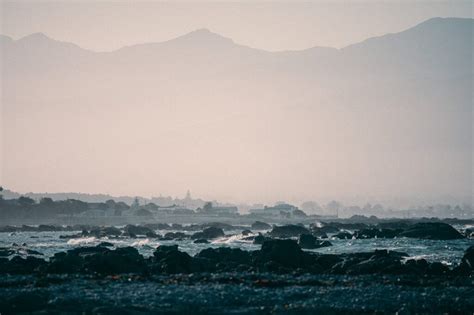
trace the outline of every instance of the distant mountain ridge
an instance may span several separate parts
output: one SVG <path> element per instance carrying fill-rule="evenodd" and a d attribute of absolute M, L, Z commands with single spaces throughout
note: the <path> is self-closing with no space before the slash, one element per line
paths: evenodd
<path fill-rule="evenodd" d="M 401 195 L 416 192 L 433 195 L 454 195 L 471 203 L 472 189 L 472 89 L 472 41 L 473 19 L 434 18 L 401 32 L 373 38 L 339 49 L 318 47 L 297 51 L 270 52 L 239 45 L 230 39 L 203 29 L 164 42 L 133 45 L 109 52 L 92 52 L 71 43 L 59 42 L 39 32 L 15 41 L 5 36 L 0 37 L 4 142 L 4 185 L 23 191 L 63 191 L 59 183 L 78 191 L 110 191 L 106 188 L 118 185 L 139 192 L 138 183 L 147 183 L 162 192 L 170 184 L 179 192 L 184 182 L 186 187 L 202 187 L 201 177 L 220 184 L 208 188 L 230 193 L 245 184 L 248 194 L 276 182 L 275 194 L 283 197 L 297 185 L 325 195 L 333 194 L 342 187 L 354 187 L 352 194 L 394 191 Z M 22 189 L 20 183 L 26 179 L 41 186 Z M 229 178 L 242 178 L 243 182 L 224 179 L 222 173 Z M 93 186 L 74 187 L 79 182 Z"/>

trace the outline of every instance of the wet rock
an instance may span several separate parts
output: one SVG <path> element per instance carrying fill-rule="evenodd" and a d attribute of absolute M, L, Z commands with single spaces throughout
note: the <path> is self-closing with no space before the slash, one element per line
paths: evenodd
<path fill-rule="evenodd" d="M 310 231 L 303 226 L 297 225 L 285 225 L 283 226 L 276 226 L 271 230 L 269 234 L 273 237 L 287 238 L 292 237 L 297 237 L 302 234 L 310 234 Z"/>
<path fill-rule="evenodd" d="M 153 230 L 148 227 L 144 226 L 134 225 L 126 225 L 124 228 L 124 233 L 130 235 L 130 236 L 143 235 L 153 235 L 155 234 Z"/>
<path fill-rule="evenodd" d="M 12 255 L 16 252 L 15 251 L 9 248 L 4 247 L 0 247 L 0 257 L 7 257 Z"/>
<path fill-rule="evenodd" d="M 331 225 L 324 225 L 312 223 L 311 225 L 310 223 L 310 229 L 313 235 L 317 236 L 317 235 L 321 234 L 323 235 L 329 233 L 335 233 L 339 232 L 339 228 L 336 227 Z"/>
<path fill-rule="evenodd" d="M 397 236 L 404 237 L 417 238 L 424 239 L 439 240 L 443 240 L 460 239 L 465 237 L 449 224 L 438 222 L 429 222 L 425 223 L 417 223 L 411 226 Z"/>
<path fill-rule="evenodd" d="M 188 238 L 189 236 L 182 232 L 167 232 L 162 239 L 165 240 L 183 239 Z"/>
<path fill-rule="evenodd" d="M 244 236 L 247 236 L 253 233 L 252 232 L 252 231 L 247 229 L 245 230 L 244 230 L 240 233 Z"/>
<path fill-rule="evenodd" d="M 171 273 L 171 274 L 178 273 L 188 273 L 192 271 L 192 257 L 188 254 L 184 252 L 179 251 L 177 245 L 166 246 L 162 245 L 157 248 L 153 255 L 151 268 L 152 272 Z"/>
<path fill-rule="evenodd" d="M 62 230 L 61 227 L 50 225 L 39 225 L 37 229 L 38 231 L 43 232 L 58 231 Z"/>
<path fill-rule="evenodd" d="M 99 247 L 114 247 L 114 244 L 113 244 L 109 242 L 102 242 L 97 245 Z"/>
<path fill-rule="evenodd" d="M 208 248 L 203 250 L 195 256 L 196 258 L 209 261 L 206 268 L 209 271 L 214 271 L 214 269 L 218 269 L 220 271 L 233 271 L 236 266 L 243 265 L 247 265 L 247 266 L 251 264 L 251 257 L 250 253 L 237 248 L 232 248 L 223 247 L 219 248 Z"/>
<path fill-rule="evenodd" d="M 21 274 L 27 274 L 32 273 L 38 270 L 42 266 L 46 265 L 46 261 L 42 259 L 33 256 L 29 256 L 25 258 L 19 256 L 15 256 L 10 260 L 5 259 L 0 262 L 0 273 Z"/>
<path fill-rule="evenodd" d="M 201 232 L 194 233 L 191 237 L 191 239 L 213 239 L 225 236 L 225 235 L 222 229 L 214 227 L 210 227 L 205 229 Z"/>
<path fill-rule="evenodd" d="M 273 227 L 269 224 L 264 222 L 259 221 L 255 221 L 251 226 L 251 229 L 254 230 L 268 230 L 272 228 Z"/>
<path fill-rule="evenodd" d="M 256 253 L 256 262 L 261 265 L 270 262 L 276 263 L 284 267 L 302 267 L 307 266 L 312 263 L 311 255 L 302 251 L 298 244 L 293 240 L 266 240 L 262 245 L 261 250 Z"/>
<path fill-rule="evenodd" d="M 346 231 L 342 231 L 344 232 L 337 233 L 337 234 L 332 236 L 333 238 L 338 239 L 352 239 L 353 237 L 354 236 L 350 233 Z"/>
<path fill-rule="evenodd" d="M 16 232 L 20 230 L 18 227 L 12 226 L 8 226 L 8 225 L 6 226 L 0 226 L 0 233 L 3 232 L 10 233 L 12 232 Z"/>
<path fill-rule="evenodd" d="M 388 273 L 390 274 L 395 273 L 401 273 L 403 269 L 401 260 L 409 255 L 408 254 L 393 251 L 381 250 L 376 250 L 371 253 L 360 253 L 344 255 L 342 261 L 334 265 L 331 270 L 332 273 L 345 274 L 365 274 Z"/>
<path fill-rule="evenodd" d="M 453 272 L 455 274 L 461 274 L 463 275 L 474 274 L 474 245 L 472 246 L 471 246 L 466 250 L 459 266 L 454 269 Z"/>
<path fill-rule="evenodd" d="M 102 274 L 131 273 L 144 273 L 147 269 L 143 256 L 139 254 L 137 249 L 132 247 L 122 247 L 114 250 L 110 250 L 100 253 L 87 256 L 84 259 L 84 265 L 83 267 L 84 271 Z"/>
<path fill-rule="evenodd" d="M 50 273 L 78 273 L 84 271 L 85 258 L 89 256 L 100 255 L 111 250 L 104 246 L 97 246 L 95 247 L 80 247 L 69 250 L 66 252 L 60 252 L 55 254 L 50 260 L 49 264 L 44 268 L 45 272 Z"/>
<path fill-rule="evenodd" d="M 258 233 L 260 234 L 254 237 L 250 237 L 253 238 L 253 244 L 261 245 L 262 244 L 266 241 L 269 240 L 271 240 L 271 238 L 265 236 L 260 233 Z"/>
<path fill-rule="evenodd" d="M 86 236 L 99 238 L 104 237 L 110 237 L 119 236 L 123 233 L 122 232 L 121 230 L 115 227 L 94 227 L 88 230 L 84 230 L 83 229 L 82 236 Z"/>
<path fill-rule="evenodd" d="M 370 228 L 366 228 L 368 229 L 363 229 L 355 232 L 353 236 L 357 239 L 362 239 L 381 238 L 394 238 L 398 236 L 403 230 L 399 229 L 392 229 Z"/>
<path fill-rule="evenodd" d="M 332 246 L 332 244 L 328 241 L 323 241 L 319 240 L 315 237 L 313 235 L 305 234 L 301 234 L 298 241 L 299 246 L 303 249 L 314 249 L 322 247 Z"/>
<path fill-rule="evenodd" d="M 208 240 L 204 239 L 198 239 L 196 240 L 192 243 L 199 244 L 208 244 L 209 242 Z"/>
<path fill-rule="evenodd" d="M 465 236 L 469 238 L 474 238 L 474 227 L 470 227 L 472 228 L 467 228 L 465 231 Z"/>

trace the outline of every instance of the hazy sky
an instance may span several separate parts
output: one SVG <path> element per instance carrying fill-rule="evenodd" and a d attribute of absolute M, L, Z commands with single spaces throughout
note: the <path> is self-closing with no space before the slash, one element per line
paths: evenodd
<path fill-rule="evenodd" d="M 312 59 L 314 69 L 308 66 L 304 54 L 273 54 L 244 49 L 227 49 L 228 42 L 204 32 L 193 42 L 178 41 L 167 50 L 157 50 L 150 54 L 126 50 L 111 54 L 96 54 L 79 66 L 67 48 L 54 57 L 38 48 L 46 40 L 39 35 L 17 43 L 19 51 L 10 50 L 9 77 L 3 71 L 0 120 L 2 134 L 0 185 L 21 192 L 51 192 L 72 191 L 121 195 L 162 195 L 182 196 L 189 188 L 194 196 L 236 202 L 272 202 L 283 200 L 297 203 L 304 200 L 362 195 L 380 197 L 468 195 L 472 190 L 472 124 L 470 105 L 472 78 L 465 75 L 473 58 L 455 58 L 469 54 L 469 31 L 459 34 L 462 49 L 450 49 L 450 40 L 457 36 L 445 37 L 435 49 L 413 49 L 415 59 L 393 60 L 370 67 L 362 72 L 336 63 L 325 69 L 326 60 L 317 56 Z M 37 32 L 96 51 L 108 51 L 139 43 L 165 41 L 204 27 L 232 39 L 237 43 L 267 50 L 296 50 L 319 46 L 342 47 L 376 36 L 403 31 L 433 17 L 473 17 L 472 1 L 339 1 L 283 2 L 257 1 L 181 2 L 129 1 L 0 1 L 0 32 L 16 39 Z M 438 74 L 434 81 L 410 77 L 419 67 L 429 77 L 431 68 Z M 459 81 L 447 79 L 440 59 L 446 60 L 448 75 L 462 69 Z M 274 55 L 297 56 L 286 65 L 272 59 Z M 408 68 L 397 67 L 397 62 L 411 64 Z M 377 71 L 384 66 L 389 76 Z M 433 38 L 424 37 L 422 41 L 430 42 Z M 435 30 L 431 37 L 440 38 Z M 457 68 L 458 59 L 465 63 Z"/>
<path fill-rule="evenodd" d="M 170 39 L 200 28 L 208 28 L 212 31 L 233 39 L 238 43 L 266 50 L 290 50 L 303 49 L 315 46 L 342 47 L 368 38 L 406 29 L 432 17 L 472 17 L 472 0 L 438 1 L 433 0 L 419 1 L 412 0 L 402 1 L 265 1 L 218 1 L 214 2 L 194 1 L 171 1 L 167 2 L 149 1 L 23 1 L 5 1 L 1 0 L 1 32 L 16 39 L 35 32 L 43 32 L 55 39 L 73 42 L 84 48 L 101 51 L 112 50 L 128 45 L 145 42 L 157 42 Z"/>

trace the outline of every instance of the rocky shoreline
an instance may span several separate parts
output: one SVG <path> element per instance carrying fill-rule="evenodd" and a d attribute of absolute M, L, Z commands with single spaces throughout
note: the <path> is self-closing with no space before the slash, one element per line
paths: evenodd
<path fill-rule="evenodd" d="M 16 256 L 12 259 L 0 259 L 0 313 L 5 314 L 28 312 L 46 313 L 137 314 L 217 314 L 227 312 L 230 307 L 235 314 L 310 314 L 317 311 L 329 314 L 341 314 L 348 312 L 365 314 L 384 313 L 448 313 L 471 314 L 474 306 L 474 245 L 467 249 L 459 265 L 451 269 L 438 262 L 430 263 L 424 260 L 405 259 L 405 253 L 382 250 L 371 252 L 338 255 L 318 254 L 303 251 L 294 240 L 275 239 L 263 242 L 261 250 L 250 251 L 228 248 L 208 248 L 193 256 L 179 250 L 178 246 L 159 246 L 151 257 L 145 259 L 135 248 L 129 247 L 110 249 L 107 244 L 91 247 L 81 247 L 55 254 L 49 261 L 29 256 L 25 259 Z"/>
<path fill-rule="evenodd" d="M 66 251 L 57 252 L 51 257 L 42 257 L 40 252 L 24 251 L 20 245 L 0 249 L 0 314 L 28 313 L 49 314 L 118 314 L 311 314 L 318 312 L 325 314 L 343 314 L 347 312 L 365 314 L 385 313 L 414 314 L 471 314 L 474 307 L 474 244 L 466 249 L 461 260 L 450 267 L 440 261 L 415 259 L 400 251 L 381 250 L 336 254 L 321 253 L 302 250 L 331 245 L 331 239 L 388 238 L 403 237 L 436 240 L 449 240 L 470 237 L 469 231 L 458 231 L 448 224 L 439 222 L 421 222 L 405 225 L 401 222 L 375 226 L 356 223 L 341 223 L 305 226 L 301 225 L 271 226 L 258 222 L 250 228 L 255 231 L 262 227 L 262 233 L 256 234 L 246 228 L 216 223 L 193 227 L 168 226 L 170 231 L 161 236 L 155 232 L 157 227 L 128 225 L 124 227 L 90 227 L 68 237 L 95 236 L 109 238 L 139 238 L 143 237 L 175 240 L 184 239 L 203 243 L 225 235 L 224 230 L 242 229 L 241 235 L 262 246 L 255 251 L 229 247 L 205 248 L 193 256 L 181 250 L 178 245 L 162 245 L 155 248 L 151 256 L 145 257 L 134 247 L 115 247 L 112 243 L 104 241 L 96 246 L 76 247 Z"/>

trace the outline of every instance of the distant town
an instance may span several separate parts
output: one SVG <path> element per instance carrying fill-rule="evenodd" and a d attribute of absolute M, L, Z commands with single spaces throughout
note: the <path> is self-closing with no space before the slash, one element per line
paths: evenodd
<path fill-rule="evenodd" d="M 112 197 L 107 195 L 67 194 L 40 194 L 30 193 L 22 195 L 3 188 L 0 194 L 0 219 L 5 222 L 21 220 L 58 220 L 64 223 L 78 220 L 83 221 L 98 219 L 110 220 L 119 222 L 140 221 L 152 219 L 179 219 L 186 221 L 186 218 L 193 220 L 212 220 L 213 217 L 223 219 L 240 219 L 278 221 L 310 219 L 318 218 L 323 219 L 329 219 L 348 218 L 358 216 L 385 218 L 419 218 L 423 217 L 452 218 L 474 218 L 474 213 L 471 205 L 465 204 L 454 205 L 444 204 L 437 204 L 405 209 L 397 209 L 387 208 L 379 204 L 368 204 L 361 206 L 354 205 L 348 206 L 336 201 L 321 205 L 315 201 L 307 201 L 298 206 L 283 201 L 270 205 L 235 205 L 231 204 L 192 198 L 191 193 L 187 192 L 184 198 L 156 197 L 150 199 L 139 197 Z"/>

